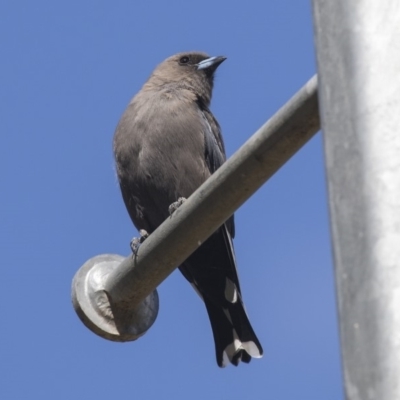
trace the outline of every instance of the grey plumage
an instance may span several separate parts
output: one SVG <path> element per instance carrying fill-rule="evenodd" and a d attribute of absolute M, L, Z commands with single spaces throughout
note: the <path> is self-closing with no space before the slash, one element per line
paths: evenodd
<path fill-rule="evenodd" d="M 167 59 L 156 68 L 139 93 L 133 98 L 118 124 L 114 138 L 114 151 L 118 177 L 123 198 L 129 214 L 136 228 L 152 233 L 169 215 L 169 206 L 181 197 L 188 198 L 225 160 L 225 151 L 219 125 L 209 109 L 212 93 L 214 72 L 226 57 L 208 57 L 205 53 L 194 52 L 178 54 Z M 252 357 L 262 357 L 262 348 L 249 322 L 242 302 L 232 242 L 234 234 L 233 216 L 222 226 L 180 266 L 180 270 L 204 300 L 209 316 L 214 336 L 218 366 L 225 366 L 229 361 L 236 366 L 240 361 L 249 362 Z"/>

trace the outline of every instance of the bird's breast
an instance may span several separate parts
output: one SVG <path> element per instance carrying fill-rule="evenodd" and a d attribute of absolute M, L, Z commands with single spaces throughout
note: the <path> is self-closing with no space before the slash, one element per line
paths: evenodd
<path fill-rule="evenodd" d="M 150 197 L 156 202 L 157 206 L 167 210 L 169 205 L 180 197 L 189 197 L 208 177 L 209 173 L 205 160 L 205 148 L 203 128 L 201 117 L 195 104 L 184 97 L 177 96 L 173 93 L 164 92 L 157 96 L 150 96 L 146 99 L 138 99 L 133 102 L 122 118 L 116 135 L 121 134 L 124 144 L 116 157 L 120 183 L 130 190 L 134 198 L 139 202 L 147 202 Z M 123 160 L 125 164 L 123 168 L 118 168 L 118 159 Z"/>

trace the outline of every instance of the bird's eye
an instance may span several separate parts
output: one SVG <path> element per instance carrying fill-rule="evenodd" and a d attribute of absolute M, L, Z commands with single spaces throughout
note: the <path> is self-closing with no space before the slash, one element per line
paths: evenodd
<path fill-rule="evenodd" d="M 189 62 L 189 58 L 188 56 L 184 56 L 180 58 L 179 63 L 182 64 L 187 64 Z"/>

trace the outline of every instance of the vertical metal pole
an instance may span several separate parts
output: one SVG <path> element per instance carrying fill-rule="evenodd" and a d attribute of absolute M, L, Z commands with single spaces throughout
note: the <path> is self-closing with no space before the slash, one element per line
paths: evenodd
<path fill-rule="evenodd" d="M 400 400 L 400 0 L 356 0 L 313 0 L 319 82 L 320 107 L 324 137 L 339 311 L 345 386 L 348 400 Z"/>

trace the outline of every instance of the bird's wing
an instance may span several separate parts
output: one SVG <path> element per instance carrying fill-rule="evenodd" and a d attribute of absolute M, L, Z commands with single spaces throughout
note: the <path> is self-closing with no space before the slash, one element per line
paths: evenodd
<path fill-rule="evenodd" d="M 199 101 L 199 110 L 203 124 L 204 139 L 205 145 L 205 157 L 206 163 L 211 174 L 213 174 L 226 160 L 225 149 L 220 127 L 217 121 L 208 108 Z M 225 223 L 232 238 L 234 238 L 235 234 L 234 216 L 232 215 Z"/>
<path fill-rule="evenodd" d="M 218 123 L 211 113 L 207 108 L 200 108 L 199 112 L 200 112 L 203 124 L 204 137 L 205 143 L 205 156 L 206 162 L 211 174 L 215 172 L 225 161 L 226 159 L 223 141 L 219 125 Z"/>

